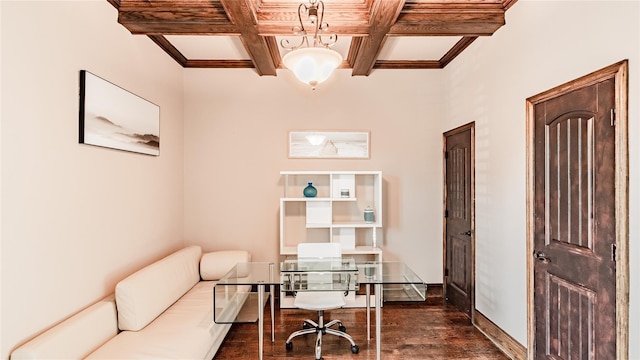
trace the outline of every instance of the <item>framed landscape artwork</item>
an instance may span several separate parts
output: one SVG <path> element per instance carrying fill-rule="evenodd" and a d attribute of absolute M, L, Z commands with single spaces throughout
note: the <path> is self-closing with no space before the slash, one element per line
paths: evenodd
<path fill-rule="evenodd" d="M 368 159 L 370 156 L 369 152 L 370 148 L 368 131 L 291 131 L 289 134 L 289 158 L 331 158 Z"/>
<path fill-rule="evenodd" d="M 80 70 L 80 77 L 79 143 L 85 144 L 151 155 L 159 155 L 160 140 L 159 131 L 159 106 L 152 103 L 85 70 Z"/>

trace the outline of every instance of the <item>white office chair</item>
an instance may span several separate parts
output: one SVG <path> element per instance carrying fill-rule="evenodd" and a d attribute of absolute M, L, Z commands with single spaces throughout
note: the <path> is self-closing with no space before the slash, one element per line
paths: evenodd
<path fill-rule="evenodd" d="M 286 349 L 290 351 L 293 347 L 291 340 L 297 336 L 309 334 L 317 334 L 315 349 L 315 356 L 317 360 L 322 359 L 321 354 L 322 336 L 325 334 L 330 334 L 346 338 L 351 344 L 351 351 L 355 354 L 359 352 L 359 348 L 350 335 L 346 333 L 346 329 L 340 320 L 333 320 L 324 325 L 324 311 L 343 307 L 346 303 L 345 298 L 346 295 L 344 291 L 298 291 L 295 297 L 294 304 L 297 308 L 309 310 L 313 310 L 318 312 L 318 323 L 308 319 L 303 322 L 303 329 L 295 332 L 290 335 L 286 342 Z M 338 243 L 300 243 L 298 246 L 298 261 L 304 260 L 317 261 L 320 259 L 342 258 L 341 245 Z M 333 276 L 330 274 L 316 274 L 310 273 L 306 276 L 312 277 Z M 331 327 L 337 324 L 339 330 L 331 329 Z M 313 279 L 309 278 L 309 286 L 312 286 Z"/>

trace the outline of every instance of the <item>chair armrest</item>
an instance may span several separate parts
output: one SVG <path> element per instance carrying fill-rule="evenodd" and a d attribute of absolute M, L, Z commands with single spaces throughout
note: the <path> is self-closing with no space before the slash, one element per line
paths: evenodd
<path fill-rule="evenodd" d="M 218 280 L 221 278 L 238 263 L 251 261 L 251 255 L 248 251 L 240 250 L 227 250 L 225 251 L 216 251 L 203 254 L 200 263 L 200 275 L 203 280 Z"/>

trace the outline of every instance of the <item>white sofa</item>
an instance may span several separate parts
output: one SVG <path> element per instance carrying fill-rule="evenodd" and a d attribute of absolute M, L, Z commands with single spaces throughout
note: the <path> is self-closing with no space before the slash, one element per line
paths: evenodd
<path fill-rule="evenodd" d="M 212 359 L 231 326 L 227 324 L 218 324 L 213 321 L 213 285 L 237 263 L 250 261 L 250 254 L 245 251 L 221 251 L 202 254 L 200 246 L 191 246 L 180 250 L 136 272 L 118 283 L 113 294 L 92 305 L 53 327 L 16 349 L 11 354 L 11 360 L 29 359 Z"/>

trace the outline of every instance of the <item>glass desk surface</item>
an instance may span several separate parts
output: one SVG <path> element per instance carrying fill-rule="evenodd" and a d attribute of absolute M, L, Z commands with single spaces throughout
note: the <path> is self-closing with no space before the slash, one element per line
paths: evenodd
<path fill-rule="evenodd" d="M 271 285 L 280 285 L 280 280 L 279 273 L 274 263 L 264 262 L 250 262 L 246 263 L 239 263 L 235 266 L 217 282 L 216 286 L 237 285 L 256 285 L 260 284 Z"/>
<path fill-rule="evenodd" d="M 426 301 L 427 285 L 407 266 L 401 262 L 392 261 L 356 263 L 353 258 L 341 258 L 328 261 L 302 261 L 298 259 L 284 260 L 277 269 L 275 263 L 261 262 L 239 263 L 216 283 L 213 288 L 214 322 L 219 323 L 258 322 L 259 346 L 259 359 L 262 359 L 263 347 L 263 313 L 267 300 L 271 299 L 271 341 L 275 342 L 274 305 L 274 287 L 280 285 L 283 291 L 292 278 L 297 277 L 300 284 L 307 286 L 315 281 L 309 276 L 321 275 L 331 280 L 323 283 L 329 285 L 331 290 L 357 289 L 361 284 L 366 288 L 367 338 L 369 338 L 370 324 L 370 291 L 373 286 L 375 299 L 376 333 L 376 358 L 380 359 L 381 349 L 380 345 L 381 309 L 382 301 Z M 297 289 L 293 286 L 293 291 L 310 291 L 304 288 Z"/>
<path fill-rule="evenodd" d="M 358 283 L 362 285 L 383 285 L 383 301 L 426 301 L 427 284 L 404 263 L 397 261 L 384 261 L 382 262 L 366 262 L 357 264 L 358 270 Z"/>
<path fill-rule="evenodd" d="M 214 285 L 214 322 L 222 323 L 256 322 L 259 298 L 257 287 L 264 285 L 280 285 L 282 291 L 297 291 L 356 290 L 361 285 L 383 285 L 383 301 L 426 301 L 427 285 L 407 266 L 403 262 L 395 261 L 371 262 L 357 262 L 352 258 L 335 258 L 337 259 L 311 260 L 288 259 L 280 263 L 280 269 L 276 268 L 277 264 L 266 262 L 239 263 Z M 260 299 L 266 304 L 268 295 Z M 316 286 L 310 286 L 311 283 L 316 283 Z M 315 277 L 309 280 L 309 276 Z"/>
<path fill-rule="evenodd" d="M 334 291 L 355 291 L 358 287 L 358 268 L 353 258 L 334 258 L 312 259 L 299 258 L 299 259 L 286 260 L 280 264 L 281 283 L 280 281 L 281 291 L 291 292 Z"/>
<path fill-rule="evenodd" d="M 280 285 L 279 273 L 274 264 L 266 262 L 250 262 L 248 263 L 239 263 L 235 266 L 214 285 L 213 308 L 214 322 L 223 324 L 240 323 L 251 323 L 258 320 L 258 314 L 264 306 L 269 297 L 274 295 L 271 290 L 266 297 L 258 291 L 258 287 L 271 286 Z"/>
<path fill-rule="evenodd" d="M 356 273 L 358 269 L 355 259 L 343 257 L 343 258 L 306 259 L 302 258 L 296 259 L 289 259 L 281 262 L 280 271 L 284 273 L 321 272 L 333 272 L 348 273 L 346 272 Z"/>

